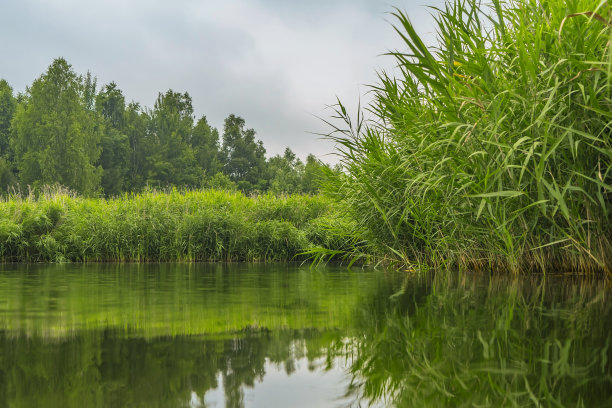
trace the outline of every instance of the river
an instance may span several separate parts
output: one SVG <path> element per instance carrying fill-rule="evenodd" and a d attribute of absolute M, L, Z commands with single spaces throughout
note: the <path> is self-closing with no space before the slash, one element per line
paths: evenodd
<path fill-rule="evenodd" d="M 611 332 L 610 284 L 594 278 L 542 277 L 521 278 L 466 275 L 423 276 L 382 270 L 334 267 L 313 268 L 281 264 L 71 264 L 63 265 L 0 265 L 0 407 L 327 407 L 350 406 L 469 406 L 480 405 L 605 406 L 612 403 Z"/>

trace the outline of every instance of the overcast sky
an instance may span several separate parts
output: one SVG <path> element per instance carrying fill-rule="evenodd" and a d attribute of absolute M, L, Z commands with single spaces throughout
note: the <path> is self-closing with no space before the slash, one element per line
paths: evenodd
<path fill-rule="evenodd" d="M 430 9 L 425 5 L 440 5 L 440 1 L 384 0 L 117 0 L 0 0 L 0 78 L 6 79 L 16 92 L 21 92 L 46 70 L 55 57 L 65 57 L 79 74 L 89 71 L 98 78 L 99 86 L 115 80 L 127 99 L 152 108 L 158 92 L 170 89 L 191 94 L 196 116 L 206 115 L 212 125 L 222 131 L 224 118 L 233 113 L 244 117 L 247 127 L 255 129 L 270 155 L 281 153 L 287 145 L 302 157 L 312 152 L 325 161 L 334 162 L 333 157 L 326 156 L 334 147 L 311 133 L 324 132 L 328 129 L 317 117 L 328 117 L 331 113 L 326 107 L 338 97 L 349 107 L 356 107 L 358 100 L 367 101 L 367 84 L 376 83 L 376 70 L 393 68 L 393 58 L 380 55 L 391 49 L 402 47 L 389 22 L 392 6 L 406 11 L 419 30 L 433 43 L 434 34 Z"/>

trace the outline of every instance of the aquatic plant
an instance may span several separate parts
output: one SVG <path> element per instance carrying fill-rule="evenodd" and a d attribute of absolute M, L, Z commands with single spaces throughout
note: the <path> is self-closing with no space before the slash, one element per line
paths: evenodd
<path fill-rule="evenodd" d="M 318 219 L 332 216 L 333 211 L 329 199 L 319 196 L 298 195 L 292 196 L 277 196 L 270 194 L 248 197 L 239 192 L 208 190 L 181 191 L 174 189 L 166 193 L 152 191 L 141 194 L 128 194 L 110 199 L 84 198 L 68 192 L 51 190 L 36 197 L 15 195 L 0 203 L 0 261 L 7 262 L 119 261 L 141 262 L 152 261 L 280 261 L 303 260 L 302 252 L 315 245 L 327 245 L 329 232 Z"/>
<path fill-rule="evenodd" d="M 392 13 L 405 49 L 390 52 L 398 66 L 395 74 L 380 72 L 378 84 L 373 86 L 374 102 L 367 108 L 373 118 L 367 121 L 360 110 L 355 121 L 340 101 L 335 115 L 347 125 L 336 127 L 328 137 L 337 142 L 344 174 L 329 175 L 327 193 L 343 202 L 368 246 L 353 249 L 353 255 L 368 252 L 406 266 L 415 263 L 513 271 L 612 271 L 612 87 L 612 15 L 609 3 L 589 0 L 547 1 L 519 0 L 486 4 L 472 0 L 457 0 L 435 10 L 438 46 L 427 47 L 406 14 L 398 10 Z"/>

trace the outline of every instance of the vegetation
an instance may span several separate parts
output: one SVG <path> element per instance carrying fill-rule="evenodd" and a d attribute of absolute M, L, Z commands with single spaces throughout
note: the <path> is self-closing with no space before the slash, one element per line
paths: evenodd
<path fill-rule="evenodd" d="M 341 239 L 330 234 L 327 227 L 331 220 L 337 224 L 341 218 L 331 207 L 329 200 L 321 196 L 294 195 L 290 196 L 263 195 L 248 197 L 240 192 L 209 190 L 178 191 L 174 189 L 165 194 L 152 191 L 140 194 L 128 194 L 110 199 L 85 198 L 60 190 L 47 191 L 37 198 L 33 196 L 13 196 L 5 201 L 0 201 L 0 262 L 122 261 L 280 261 L 303 260 L 302 251 L 315 246 L 349 248 Z"/>
<path fill-rule="evenodd" d="M 397 31 L 407 50 L 390 52 L 398 64 L 397 75 L 380 72 L 380 82 L 373 87 L 375 98 L 369 109 L 374 118 L 367 122 L 360 111 L 355 122 L 340 102 L 336 113 L 348 125 L 336 127 L 329 137 L 339 143 L 339 156 L 346 172 L 332 175 L 327 182 L 327 192 L 341 201 L 354 220 L 355 234 L 365 238 L 352 254 L 369 252 L 404 266 L 416 263 L 514 271 L 546 271 L 569 270 L 575 272 L 612 271 L 612 14 L 609 2 L 588 0 L 546 1 L 517 0 L 507 3 L 494 0 L 490 8 L 479 2 L 458 0 L 436 11 L 438 47 L 428 49 L 405 14 L 396 10 Z"/>
<path fill-rule="evenodd" d="M 0 201 L 0 262 L 43 262 L 284 261 L 334 258 L 380 261 L 404 268 L 417 264 L 460 269 L 456 274 L 322 273 L 312 268 L 287 272 L 286 266 L 246 265 L 102 265 L 6 266 L 0 274 L 0 401 L 12 406 L 33 406 L 44 400 L 48 406 L 182 404 L 215 387 L 223 387 L 227 406 L 244 406 L 244 388 L 263 378 L 267 364 L 282 364 L 290 375 L 297 359 L 326 359 L 327 368 L 345 358 L 353 378 L 346 396 L 356 396 L 355 403 L 381 403 L 387 406 L 610 406 L 612 381 L 609 283 L 594 276 L 556 279 L 550 272 L 612 272 L 612 7 L 604 0 L 492 1 L 490 8 L 475 0 L 456 0 L 436 12 L 438 47 L 427 48 L 407 16 L 398 10 L 393 14 L 407 50 L 390 52 L 398 64 L 397 74 L 381 73 L 367 121 L 359 108 L 355 122 L 340 101 L 335 118 L 345 122 L 328 136 L 338 143 L 342 169 L 332 169 L 310 155 L 304 164 L 292 151 L 266 159 L 264 145 L 241 117 L 229 114 L 220 133 L 203 116 L 196 121 L 189 93 L 161 92 L 151 110 L 129 103 L 113 82 L 99 90 L 92 75 L 78 76 L 61 57 L 23 94 L 15 96 L 7 82 L 0 80 L 0 188 L 8 193 Z M 544 271 L 550 274 L 521 278 L 464 272 L 481 269 L 516 272 Z M 316 178 L 327 174 L 320 196 Z"/>
<path fill-rule="evenodd" d="M 222 133 L 210 126 L 204 115 L 196 121 L 190 95 L 169 90 L 159 94 L 152 110 L 127 102 L 114 82 L 99 89 L 91 74 L 80 76 L 60 57 L 22 94 L 15 96 L 7 83 L 0 79 L 0 187 L 14 198 L 1 204 L 0 257 L 8 261 L 100 260 L 287 260 L 306 249 L 317 259 L 342 255 L 353 260 L 374 258 L 406 268 L 414 264 L 514 271 L 612 272 L 612 51 L 612 13 L 609 3 L 587 0 L 535 2 L 530 0 L 494 1 L 489 7 L 473 0 L 457 0 L 436 11 L 438 46 L 428 49 L 405 14 L 396 10 L 397 30 L 407 49 L 390 52 L 398 64 L 396 76 L 381 71 L 367 122 L 360 110 L 354 122 L 341 102 L 336 115 L 346 123 L 328 136 L 337 143 L 343 171 L 326 166 L 311 155 L 304 164 L 292 151 L 266 159 L 263 144 L 240 116 L 228 115 Z M 261 219 L 255 209 L 273 207 L 271 195 L 248 198 L 241 194 L 314 194 L 322 173 L 326 173 L 325 191 L 335 202 L 322 198 L 281 197 L 278 206 L 320 202 L 320 207 L 298 223 L 280 213 Z M 116 197 L 104 202 L 43 192 L 45 186 L 57 183 L 86 197 Z M 151 188 L 169 189 L 174 186 L 190 193 L 151 194 Z M 195 192 L 202 187 L 242 193 Z M 33 200 L 31 191 L 43 196 Z"/>
<path fill-rule="evenodd" d="M 86 196 L 115 196 L 127 192 L 140 192 L 148 188 L 165 188 L 172 186 L 183 188 L 218 187 L 237 189 L 246 193 L 273 191 L 277 193 L 316 193 L 319 187 L 313 182 L 327 166 L 310 154 L 304 163 L 288 147 L 284 154 L 266 159 L 263 143 L 255 138 L 257 132 L 246 127 L 245 119 L 232 114 L 226 118 L 221 138 L 218 130 L 210 126 L 204 115 L 195 121 L 191 96 L 171 90 L 159 94 L 152 109 L 143 108 L 137 103 L 126 104 L 122 91 L 112 82 L 97 90 L 97 80 L 89 74 L 79 77 L 64 58 L 57 58 L 49 67 L 24 93 L 15 96 L 7 81 L 0 80 L 0 193 L 39 190 L 45 186 L 59 184 Z"/>

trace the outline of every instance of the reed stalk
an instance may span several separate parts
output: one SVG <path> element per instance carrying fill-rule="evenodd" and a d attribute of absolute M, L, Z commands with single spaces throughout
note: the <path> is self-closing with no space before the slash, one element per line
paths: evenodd
<path fill-rule="evenodd" d="M 438 46 L 427 47 L 407 15 L 399 10 L 393 12 L 397 34 L 403 39 L 404 49 L 388 52 L 398 65 L 395 76 L 381 71 L 378 84 L 373 86 L 374 101 L 367 109 L 374 118 L 366 121 L 359 111 L 356 122 L 340 101 L 335 115 L 347 125 L 334 128 L 328 137 L 336 142 L 345 173 L 328 177 L 326 193 L 343 202 L 368 245 L 353 250 L 353 255 L 368 252 L 406 267 L 415 264 L 520 272 L 545 272 L 560 271 L 612 273 L 612 87 L 612 14 L 609 2 L 592 0 L 552 1 L 519 0 L 487 4 L 471 0 L 456 0 L 434 10 Z"/>

